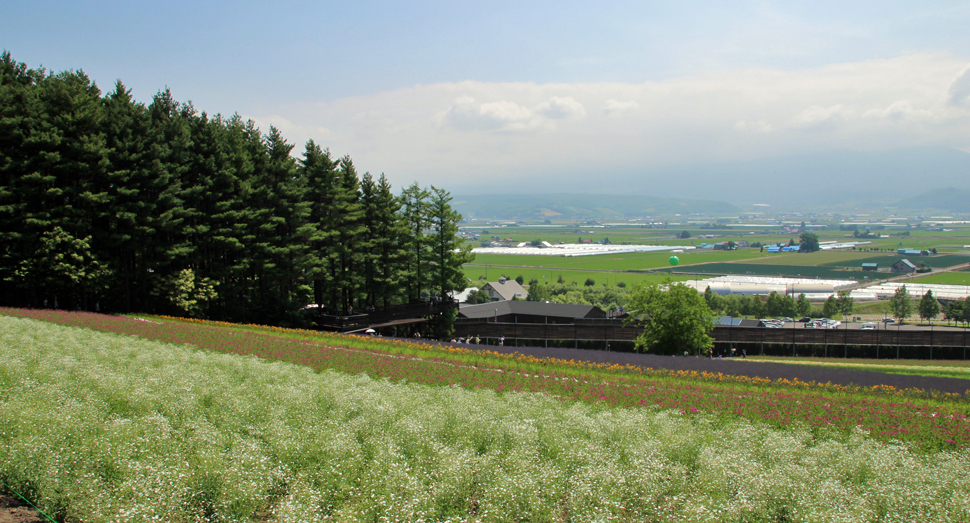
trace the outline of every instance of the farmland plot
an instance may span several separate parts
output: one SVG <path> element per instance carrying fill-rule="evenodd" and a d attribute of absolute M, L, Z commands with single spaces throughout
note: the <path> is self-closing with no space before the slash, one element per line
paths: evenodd
<path fill-rule="evenodd" d="M 763 425 L 649 408 L 624 409 L 557 399 L 546 395 L 425 386 L 311 368 L 0 316 L 0 477 L 61 520 L 92 521 L 451 521 L 961 521 L 970 517 L 970 451 L 959 450 L 922 454 L 904 445 L 878 442 L 857 431 L 843 439 L 820 438 L 806 427 L 780 431 Z"/>

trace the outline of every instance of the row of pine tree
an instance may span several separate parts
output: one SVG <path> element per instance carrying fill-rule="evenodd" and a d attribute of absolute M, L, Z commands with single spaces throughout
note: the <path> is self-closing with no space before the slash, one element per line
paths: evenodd
<path fill-rule="evenodd" d="M 158 93 L 148 105 L 135 101 L 120 81 L 106 95 L 81 71 L 50 73 L 15 62 L 7 51 L 0 60 L 0 293 L 3 305 L 191 315 L 221 320 L 289 325 L 306 324 L 306 304 L 320 304 L 331 311 L 383 307 L 464 288 L 461 264 L 472 257 L 457 234 L 460 215 L 451 208 L 449 192 L 413 184 L 396 196 L 384 176 L 359 175 L 349 157 L 337 158 L 310 140 L 298 161 L 291 154 L 293 149 L 274 127 L 265 135 L 250 121 L 200 113 L 189 103 L 177 103 L 168 90 Z"/>

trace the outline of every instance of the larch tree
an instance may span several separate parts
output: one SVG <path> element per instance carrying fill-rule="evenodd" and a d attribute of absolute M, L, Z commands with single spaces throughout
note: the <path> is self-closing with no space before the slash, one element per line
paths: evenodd
<path fill-rule="evenodd" d="M 427 210 L 429 194 L 428 190 L 421 188 L 416 182 L 403 190 L 400 199 L 402 206 L 401 211 L 405 234 L 402 242 L 406 249 L 405 266 L 406 279 L 405 284 L 408 300 L 420 299 L 424 290 L 428 287 L 430 250 L 429 243 L 425 233 L 430 226 Z"/>
<path fill-rule="evenodd" d="M 430 259 L 431 279 L 435 292 L 443 299 L 448 298 L 448 292 L 464 290 L 466 281 L 461 266 L 475 259 L 471 249 L 458 234 L 459 230 L 458 224 L 463 217 L 450 206 L 452 198 L 449 192 L 432 186 L 427 206 L 430 229 L 429 240 L 431 251 Z"/>

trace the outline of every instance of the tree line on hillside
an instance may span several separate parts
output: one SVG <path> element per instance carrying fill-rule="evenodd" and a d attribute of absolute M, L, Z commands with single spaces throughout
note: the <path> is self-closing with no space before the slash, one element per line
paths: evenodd
<path fill-rule="evenodd" d="M 395 196 L 385 176 L 359 175 L 350 157 L 337 158 L 310 140 L 298 161 L 291 154 L 293 148 L 273 126 L 263 135 L 252 121 L 197 112 L 191 103 L 178 103 L 167 89 L 155 95 L 149 105 L 136 102 L 120 81 L 105 95 L 81 70 L 50 73 L 15 62 L 7 51 L 0 57 L 0 295 L 3 305 L 188 315 L 230 321 L 296 325 L 306 324 L 305 305 L 315 303 L 335 312 L 383 307 L 465 288 L 461 266 L 473 256 L 457 236 L 460 215 L 452 209 L 448 191 L 413 184 Z"/>

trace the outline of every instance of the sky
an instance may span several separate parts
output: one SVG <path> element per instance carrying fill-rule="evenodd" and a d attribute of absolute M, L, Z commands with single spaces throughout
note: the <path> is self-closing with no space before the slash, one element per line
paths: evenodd
<path fill-rule="evenodd" d="M 201 111 L 252 118 L 264 131 L 275 125 L 299 152 L 310 138 L 337 156 L 350 155 L 360 172 L 384 173 L 397 188 L 415 181 L 452 190 L 500 193 L 508 191 L 649 193 L 653 177 L 689 176 L 693 165 L 707 170 L 771 158 L 801 158 L 849 150 L 878 154 L 914 148 L 951 148 L 970 153 L 970 5 L 966 2 L 777 2 L 522 2 L 328 2 L 274 1 L 153 2 L 13 1 L 0 1 L 0 46 L 20 62 L 54 71 L 82 69 L 106 92 L 119 78 L 142 103 L 164 88 Z M 717 197 L 699 186 L 683 195 L 674 187 L 657 196 Z"/>

